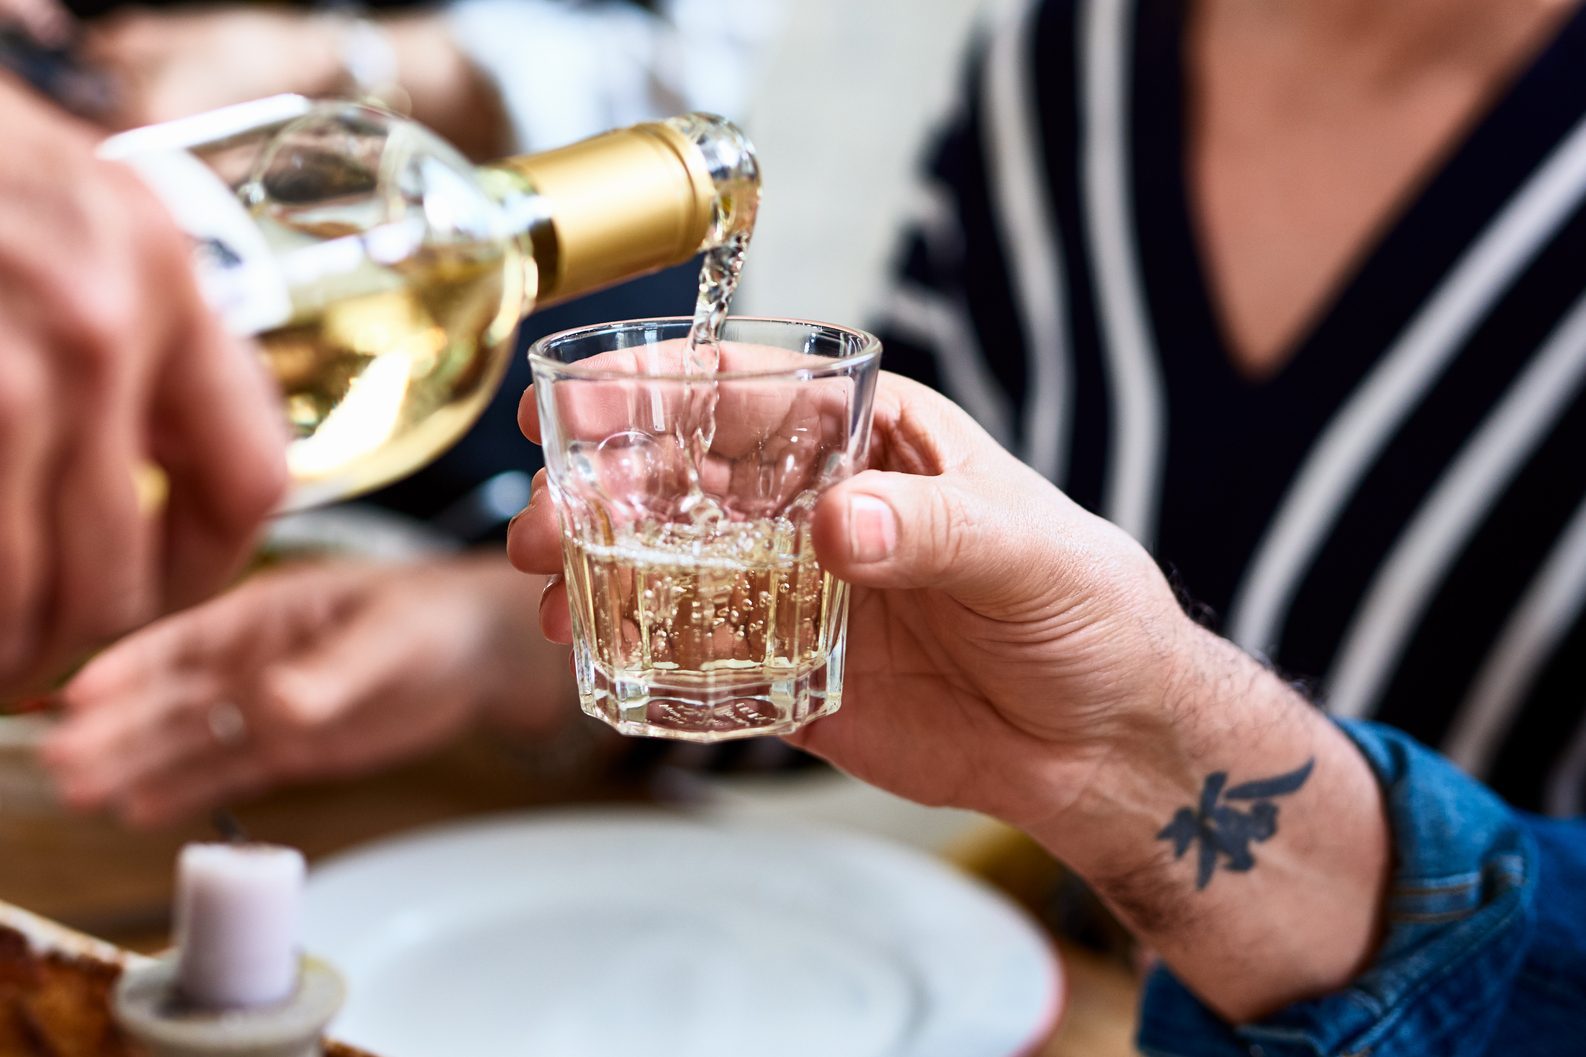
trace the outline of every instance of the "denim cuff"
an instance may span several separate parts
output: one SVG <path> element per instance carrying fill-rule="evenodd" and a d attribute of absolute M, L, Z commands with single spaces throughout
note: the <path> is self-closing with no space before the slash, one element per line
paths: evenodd
<path fill-rule="evenodd" d="M 1344 991 L 1288 1007 L 1258 1023 L 1235 1026 L 1223 1022 L 1163 969 L 1147 982 L 1138 1044 L 1151 1057 L 1473 1057 L 1486 1054 L 1534 930 L 1535 847 L 1516 814 L 1489 790 L 1401 732 L 1376 724 L 1339 721 L 1339 725 L 1361 750 L 1384 790 L 1395 853 L 1395 869 L 1387 905 L 1387 932 L 1374 964 Z"/>

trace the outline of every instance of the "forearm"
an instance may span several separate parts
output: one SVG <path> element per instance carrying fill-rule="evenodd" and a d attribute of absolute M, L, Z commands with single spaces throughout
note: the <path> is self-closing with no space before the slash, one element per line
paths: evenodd
<path fill-rule="evenodd" d="M 1118 754 L 1078 806 L 1035 835 L 1082 873 L 1186 985 L 1228 1020 L 1250 1020 L 1291 1002 L 1336 990 L 1354 978 L 1373 956 L 1382 926 L 1382 906 L 1392 858 L 1381 790 L 1363 757 L 1336 726 L 1284 683 L 1232 645 L 1196 628 L 1187 630 L 1175 676 L 1164 683 L 1163 711 L 1170 720 Z M 1263 795 L 1257 783 L 1286 776 L 1292 791 Z"/>

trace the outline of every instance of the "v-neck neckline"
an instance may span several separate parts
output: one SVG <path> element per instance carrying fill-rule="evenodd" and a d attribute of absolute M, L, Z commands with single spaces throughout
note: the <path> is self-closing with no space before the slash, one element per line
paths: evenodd
<path fill-rule="evenodd" d="M 1340 402 L 1410 320 L 1453 263 L 1582 114 L 1582 80 L 1570 68 L 1569 56 L 1586 53 L 1586 4 L 1577 5 L 1546 45 L 1489 102 L 1375 229 L 1284 350 L 1282 363 L 1270 373 L 1254 377 L 1239 367 L 1211 276 L 1205 244 L 1196 220 L 1189 157 L 1188 1 L 1138 0 L 1131 122 L 1136 161 L 1133 170 L 1142 272 L 1171 391 L 1201 394 L 1214 384 L 1224 399 L 1243 397 L 1271 405 L 1273 394 L 1297 390 L 1314 399 L 1318 387 Z"/>

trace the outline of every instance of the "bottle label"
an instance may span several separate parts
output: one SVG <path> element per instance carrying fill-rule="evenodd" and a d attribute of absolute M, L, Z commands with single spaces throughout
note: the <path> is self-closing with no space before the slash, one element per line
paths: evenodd
<path fill-rule="evenodd" d="M 285 325 L 292 316 L 292 304 L 286 279 L 264 236 L 230 187 L 197 158 L 184 150 L 174 149 L 131 153 L 117 159 L 132 167 L 164 203 L 178 226 L 192 238 L 198 283 L 206 300 L 233 333 L 246 337 Z M 105 150 L 105 155 L 114 156 L 121 152 Z"/>

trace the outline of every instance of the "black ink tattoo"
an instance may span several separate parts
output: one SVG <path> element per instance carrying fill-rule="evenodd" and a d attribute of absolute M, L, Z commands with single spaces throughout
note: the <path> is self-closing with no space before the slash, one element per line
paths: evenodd
<path fill-rule="evenodd" d="M 1196 890 L 1205 890 L 1222 856 L 1224 869 L 1247 872 L 1256 864 L 1250 845 L 1264 842 L 1276 834 L 1279 809 L 1272 799 L 1293 793 L 1303 786 L 1311 774 L 1314 764 L 1314 758 L 1296 770 L 1273 778 L 1253 781 L 1225 789 L 1228 776 L 1226 772 L 1214 772 L 1205 780 L 1198 808 L 1182 807 L 1156 837 L 1173 843 L 1175 859 L 1181 859 L 1192 844 L 1199 843 Z M 1246 811 L 1218 801 L 1253 802 Z"/>

